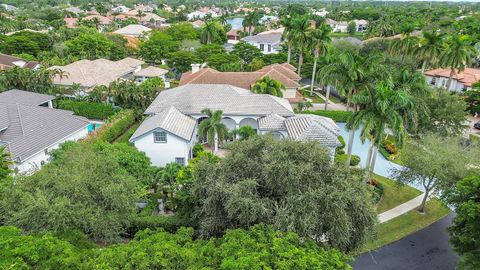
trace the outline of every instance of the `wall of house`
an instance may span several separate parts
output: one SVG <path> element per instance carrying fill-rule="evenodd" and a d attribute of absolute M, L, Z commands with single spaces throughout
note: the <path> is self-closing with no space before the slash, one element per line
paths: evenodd
<path fill-rule="evenodd" d="M 271 54 L 278 53 L 278 52 L 274 47 L 272 44 L 262 43 L 258 43 L 256 42 L 246 41 L 250 44 L 256 47 L 261 50 L 263 54 Z M 262 48 L 261 44 L 262 46 L 263 44 L 263 50 Z M 269 46 L 270 44 L 270 48 Z"/>
<path fill-rule="evenodd" d="M 167 143 L 155 143 L 154 138 L 153 131 L 165 131 L 158 128 L 141 136 L 134 141 L 135 147 L 141 151 L 145 152 L 146 155 L 150 158 L 152 165 L 159 167 L 164 167 L 167 163 L 175 162 L 175 158 L 184 158 L 187 165 L 190 157 L 190 152 L 195 142 L 196 134 L 193 135 L 191 141 L 187 141 L 173 134 L 167 132 Z"/>
<path fill-rule="evenodd" d="M 449 78 L 444 77 L 440 77 L 426 76 L 427 80 L 428 83 L 438 88 L 445 88 L 447 87 Z M 465 87 L 463 83 L 453 79 L 451 84 L 448 90 L 458 92 L 463 92 L 463 91 L 471 89 L 471 87 Z"/>
<path fill-rule="evenodd" d="M 295 88 L 287 88 L 284 90 L 282 90 L 283 94 L 283 98 L 295 98 L 296 96 L 297 89 Z"/>
<path fill-rule="evenodd" d="M 30 157 L 21 163 L 15 165 L 14 167 L 18 172 L 23 173 L 31 173 L 41 168 L 44 163 L 48 162 L 49 158 L 49 154 L 52 150 L 56 149 L 63 143 L 69 141 L 76 141 L 85 137 L 88 135 L 88 129 L 86 125 L 84 128 L 76 132 L 41 151 Z"/>

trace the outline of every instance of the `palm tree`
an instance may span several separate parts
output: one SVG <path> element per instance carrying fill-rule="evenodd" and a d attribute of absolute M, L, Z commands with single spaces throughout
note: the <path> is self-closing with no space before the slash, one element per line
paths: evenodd
<path fill-rule="evenodd" d="M 315 29 L 311 29 L 311 30 L 308 34 L 310 38 L 311 44 L 314 50 L 314 62 L 312 74 L 312 80 L 311 85 L 310 94 L 313 95 L 313 91 L 315 80 L 316 71 L 318 58 L 321 56 L 324 57 L 328 54 L 328 45 L 331 41 L 331 37 L 329 36 L 330 32 L 330 28 L 324 22 L 319 27 Z"/>
<path fill-rule="evenodd" d="M 168 194 L 170 194 L 170 198 L 173 199 L 175 187 L 177 183 L 177 180 L 178 174 L 181 168 L 181 165 L 175 162 L 171 162 L 173 163 L 168 163 L 159 173 L 159 178 L 160 182 L 162 185 L 162 189 L 166 199 L 168 198 Z M 159 185 L 155 183 L 154 186 L 154 191 L 158 190 L 157 189 L 157 185 Z"/>
<path fill-rule="evenodd" d="M 267 94 L 279 97 L 283 97 L 283 92 L 281 91 L 285 89 L 285 87 L 282 83 L 267 76 L 264 77 L 256 81 L 252 87 L 252 92 L 260 94 Z"/>
<path fill-rule="evenodd" d="M 418 47 L 419 41 L 417 38 L 411 35 L 412 33 L 415 29 L 412 24 L 406 24 L 402 26 L 401 35 L 401 37 L 396 39 L 391 43 L 390 50 L 391 53 L 401 55 L 403 59 L 406 55 L 410 55 L 415 52 L 416 48 Z"/>
<path fill-rule="evenodd" d="M 207 118 L 202 121 L 199 126 L 199 136 L 202 138 L 207 138 L 209 143 L 214 142 L 214 152 L 218 152 L 218 146 L 219 140 L 223 140 L 224 136 L 228 133 L 226 126 L 221 122 L 222 120 L 223 113 L 220 109 L 212 112 L 210 109 L 206 108 L 201 111 Z"/>
<path fill-rule="evenodd" d="M 298 55 L 298 61 L 297 74 L 300 75 L 301 73 L 301 69 L 303 62 L 303 57 L 304 57 L 303 53 L 307 51 L 310 46 L 310 39 L 308 33 L 311 26 L 310 20 L 308 16 L 299 16 L 292 19 L 293 27 L 292 32 L 293 44 L 296 51 Z"/>
<path fill-rule="evenodd" d="M 200 37 L 201 35 L 201 42 L 204 44 L 211 44 L 215 38 L 217 34 L 217 22 L 216 22 L 212 20 L 207 20 L 201 30 Z"/>
<path fill-rule="evenodd" d="M 423 59 L 422 68 L 421 70 L 423 74 L 428 66 L 429 65 L 436 63 L 439 59 L 444 48 L 444 34 L 439 33 L 436 31 L 429 32 L 423 32 L 418 46 L 415 51 L 416 55 L 422 59 Z"/>
<path fill-rule="evenodd" d="M 440 58 L 440 62 L 441 66 L 450 68 L 451 70 L 449 78 L 446 89 L 450 89 L 451 84 L 454 73 L 463 71 L 466 66 L 470 64 L 472 57 L 475 53 L 475 49 L 472 43 L 471 38 L 467 35 L 459 35 L 453 34 L 448 40 L 446 44 L 446 48 Z"/>
<path fill-rule="evenodd" d="M 287 63 L 291 64 L 290 63 L 291 59 L 291 55 L 293 44 L 293 39 L 294 41 L 293 34 L 293 28 L 294 26 L 292 22 L 292 18 L 290 16 L 286 16 L 281 19 L 281 23 L 284 27 L 284 31 L 282 37 L 282 38 L 286 43 L 288 48 L 287 59 Z"/>
<path fill-rule="evenodd" d="M 413 105 L 413 99 L 408 93 L 403 90 L 394 90 L 392 81 L 380 81 L 376 87 L 364 89 L 353 97 L 354 101 L 361 106 L 360 110 L 354 113 L 354 115 L 347 121 L 347 129 L 356 129 L 362 126 L 361 137 L 362 143 L 366 139 L 370 140 L 370 147 L 366 162 L 367 180 L 370 176 L 370 172 L 374 169 L 376 153 L 379 145 L 386 139 L 386 129 L 390 130 L 398 146 L 402 146 L 404 137 L 406 136 L 406 131 L 404 125 L 404 119 L 401 113 L 402 110 L 412 109 Z"/>

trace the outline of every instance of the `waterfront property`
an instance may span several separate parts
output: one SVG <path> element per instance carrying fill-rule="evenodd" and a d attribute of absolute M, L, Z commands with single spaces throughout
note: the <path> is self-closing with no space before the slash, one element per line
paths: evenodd
<path fill-rule="evenodd" d="M 271 134 L 274 138 L 302 141 L 315 141 L 328 148 L 332 156 L 336 147 L 341 146 L 338 138 L 339 130 L 334 121 L 328 118 L 312 115 L 295 115 L 290 105 L 285 99 L 263 94 L 254 94 L 249 90 L 225 84 L 187 84 L 182 86 L 161 92 L 145 112 L 148 117 L 139 127 L 130 139 L 140 151 L 144 151 L 150 159 L 153 165 L 161 167 L 172 162 L 187 164 L 192 155 L 192 148 L 196 143 L 201 141 L 197 132 L 199 123 L 205 119 L 202 109 L 223 110 L 222 122 L 230 132 L 245 126 L 249 126 L 259 134 Z"/>

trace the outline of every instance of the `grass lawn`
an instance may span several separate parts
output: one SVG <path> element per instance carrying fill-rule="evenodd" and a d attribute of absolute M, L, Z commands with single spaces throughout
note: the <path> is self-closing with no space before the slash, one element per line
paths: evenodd
<path fill-rule="evenodd" d="M 407 185 L 398 186 L 396 182 L 390 179 L 377 175 L 373 176 L 378 182 L 382 184 L 383 188 L 383 197 L 377 205 L 376 209 L 378 213 L 382 213 L 410 200 L 416 197 L 421 194 L 421 191 Z"/>
<path fill-rule="evenodd" d="M 115 140 L 115 143 L 129 143 L 129 139 L 133 134 L 139 126 L 141 123 L 142 122 L 138 122 L 134 124 L 127 130 L 127 131 Z"/>
<path fill-rule="evenodd" d="M 379 248 L 383 246 L 399 240 L 415 232 L 428 226 L 449 214 L 451 210 L 445 206 L 438 200 L 435 199 L 427 202 L 425 214 L 420 214 L 417 210 L 413 210 L 403 215 L 377 226 L 377 238 L 368 242 L 364 247 L 357 251 L 356 251 L 354 255 L 358 255 L 365 252 Z"/>
<path fill-rule="evenodd" d="M 310 94 L 309 90 L 305 90 L 301 91 L 301 92 L 304 97 L 312 99 L 312 103 L 323 103 L 325 102 L 324 99 L 323 99 L 315 94 L 311 95 Z"/>

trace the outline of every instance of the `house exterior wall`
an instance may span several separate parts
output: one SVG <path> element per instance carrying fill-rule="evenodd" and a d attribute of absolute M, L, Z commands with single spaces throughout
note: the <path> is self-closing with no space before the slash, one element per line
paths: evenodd
<path fill-rule="evenodd" d="M 275 48 L 274 44 L 264 43 L 260 43 L 249 41 L 246 42 L 256 47 L 261 50 L 263 54 L 273 54 L 278 53 L 277 49 Z"/>
<path fill-rule="evenodd" d="M 283 94 L 283 98 L 294 98 L 296 97 L 297 89 L 295 88 L 287 88 L 284 90 L 282 90 Z"/>
<path fill-rule="evenodd" d="M 136 139 L 135 138 L 134 144 L 137 149 L 144 152 L 150 159 L 152 165 L 159 167 L 163 167 L 167 164 L 175 161 L 176 158 L 184 158 L 185 162 L 185 165 L 187 165 L 191 154 L 191 150 L 196 142 L 196 134 L 193 135 L 190 141 L 185 140 L 167 131 L 158 128 L 154 130 L 147 133 Z M 156 131 L 163 131 L 167 132 L 167 143 L 155 143 L 153 132 Z"/>
<path fill-rule="evenodd" d="M 435 86 L 437 88 L 445 88 L 447 87 L 449 78 L 443 77 L 426 76 L 427 82 L 431 85 Z M 463 92 L 467 90 L 469 90 L 472 88 L 466 86 L 461 82 L 455 79 L 452 79 L 452 82 L 448 90 L 458 92 Z"/>
<path fill-rule="evenodd" d="M 58 148 L 63 143 L 69 141 L 76 141 L 85 137 L 88 135 L 88 129 L 86 125 L 84 128 L 59 141 L 45 149 L 39 152 L 25 160 L 21 163 L 15 164 L 14 169 L 21 173 L 30 173 L 42 167 L 44 163 L 48 162 L 50 156 L 48 153 L 53 150 Z"/>

